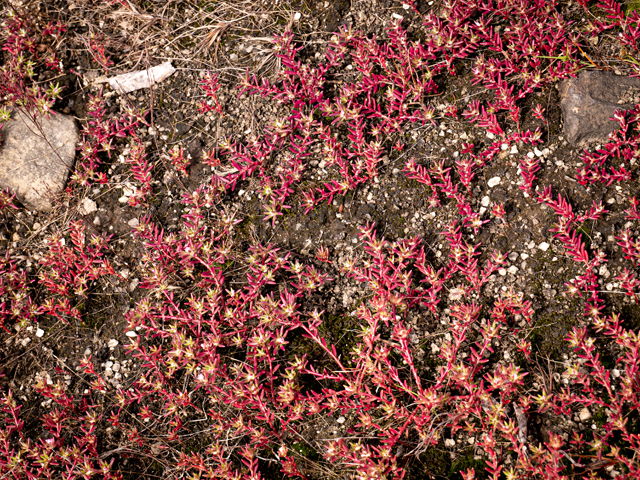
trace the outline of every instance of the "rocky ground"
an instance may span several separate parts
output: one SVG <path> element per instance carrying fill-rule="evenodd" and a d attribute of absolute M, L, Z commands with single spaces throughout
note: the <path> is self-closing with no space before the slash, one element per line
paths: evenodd
<path fill-rule="evenodd" d="M 39 396 L 33 388 L 38 380 L 60 374 L 70 386 L 80 382 L 81 359 L 92 356 L 96 369 L 113 388 L 129 388 L 139 375 L 140 362 L 125 353 L 128 342 L 125 315 L 150 294 L 141 284 L 148 273 L 145 247 L 134 231 L 147 218 L 169 234 L 182 232 L 186 208 L 180 201 L 182 195 L 210 182 L 211 176 L 229 168 L 219 144 L 224 138 L 247 143 L 288 108 L 256 95 L 239 95 L 236 88 L 247 70 L 272 79 L 282 67 L 272 49 L 270 38 L 290 27 L 301 47 L 300 59 L 312 65 L 320 59 L 335 31 L 344 25 L 382 39 L 388 20 L 399 15 L 411 39 L 429 35 L 421 30 L 420 16 L 443 3 L 419 1 L 417 13 L 392 0 L 361 0 L 233 2 L 161 1 L 115 3 L 57 0 L 48 2 L 28 1 L 11 5 L 40 19 L 59 20 L 68 26 L 63 42 L 53 45 L 64 65 L 59 75 L 43 69 L 37 82 L 56 80 L 65 88 L 54 110 L 74 117 L 81 126 L 87 123 L 90 97 L 101 93 L 106 100 L 106 117 L 119 118 L 128 106 L 145 113 L 148 125 L 136 130 L 153 166 L 149 200 L 135 207 L 128 203 L 138 184 L 125 160 L 132 147 L 127 138 L 116 139 L 111 157 L 103 159 L 107 184 L 74 185 L 59 197 L 53 209 L 45 214 L 31 211 L 17 201 L 18 210 L 3 210 L 0 250 L 34 281 L 43 268 L 38 261 L 49 251 L 44 239 L 66 232 L 71 221 L 82 221 L 88 234 L 112 235 L 106 254 L 116 273 L 97 282 L 85 300 L 74 303 L 82 315 L 70 322 L 40 314 L 36 321 L 7 323 L 0 342 L 0 391 L 12 389 L 34 431 L 37 417 L 53 403 Z M 636 181 L 582 186 L 576 179 L 584 150 L 597 151 L 605 142 L 597 140 L 578 146 L 568 140 L 558 80 L 522 100 L 522 130 L 541 128 L 542 144 L 503 143 L 492 161 L 478 171 L 471 187 L 471 208 L 491 221 L 464 237 L 472 244 L 482 243 L 481 265 L 495 249 L 508 254 L 508 260 L 479 291 L 466 298 L 481 303 L 511 288 L 523 293 L 535 311 L 530 324 L 521 320 L 521 334 L 531 342 L 532 360 L 527 362 L 507 335 L 494 347 L 499 361 L 517 360 L 531 373 L 524 388 L 531 394 L 563 385 L 561 374 L 575 356 L 563 338 L 583 322 L 584 299 L 567 295 L 567 283 L 581 271 L 552 233 L 557 215 L 521 190 L 520 161 L 525 155 L 541 162 L 534 188 L 550 185 L 581 213 L 600 201 L 609 212 L 601 220 L 584 222 L 580 230 L 591 249 L 599 248 L 608 254 L 608 262 L 599 268 L 600 292 L 609 312 L 620 312 L 630 330 L 640 327 L 640 310 L 614 278 L 630 265 L 614 238 L 625 228 L 638 235 L 638 225 L 626 219 L 630 196 L 637 195 Z M 487 101 L 494 94 L 483 85 L 472 83 L 473 57 L 456 63 L 456 76 L 439 75 L 437 93 L 427 99 L 435 111 L 435 124 L 411 124 L 388 140 L 388 144 L 405 143 L 402 152 L 387 147 L 376 178 L 305 213 L 302 190 L 322 185 L 336 176 L 319 154 L 311 158 L 300 185 L 287 201 L 291 207 L 274 222 L 264 221 L 263 186 L 255 174 L 226 192 L 217 211 L 233 212 L 241 222 L 234 228 L 235 243 L 241 250 L 257 243 L 270 244 L 304 263 L 315 265 L 334 280 L 307 298 L 306 306 L 325 311 L 324 336 L 344 352 L 352 346 L 357 321 L 352 312 L 372 295 L 368 286 L 349 277 L 340 268 L 348 258 L 364 254 L 358 228 L 371 223 L 388 242 L 417 237 L 426 245 L 434 269 L 447 266 L 450 253 L 442 231 L 460 215 L 455 202 L 447 199 L 434 209 L 428 187 L 404 175 L 405 162 L 413 156 L 422 166 L 441 159 L 449 166 L 460 156 L 466 142 L 484 150 L 499 139 L 456 115 L 447 115 L 453 105 L 462 113 L 471 100 Z M 483 459 L 471 436 L 461 433 L 442 441 L 429 455 L 403 459 L 411 478 L 459 478 L 459 472 Z M 409 316 L 416 356 L 425 368 L 436 360 L 448 332 L 449 306 L 460 299 L 456 284 L 446 285 L 437 313 L 418 309 Z M 550 431 L 561 435 L 600 427 L 593 408 L 573 418 L 539 414 L 529 419 L 529 442 L 548 442 Z M 151 88 L 120 95 L 104 81 L 113 76 L 170 61 L 177 72 Z M 592 63 L 622 78 L 632 73 L 631 65 L 615 61 L 615 36 L 603 34 L 589 52 Z M 217 97 L 222 113 L 199 111 L 205 97 L 200 83 L 208 70 L 221 74 Z M 345 418 L 336 416 L 317 426 L 305 443 L 314 447 L 323 437 L 337 437 Z M 113 63 L 107 70 L 97 64 L 84 39 L 98 32 Z M 579 29 L 584 22 L 579 4 L 562 1 L 557 9 Z M 168 151 L 180 147 L 189 161 L 186 176 L 171 166 Z M 153 473 L 153 468 L 125 458 L 118 461 L 122 471 Z M 603 344 L 602 360 L 608 369 L 615 366 L 617 349 Z M 354 71 L 334 72 L 327 89 L 352 79 Z M 38 305 L 46 300 L 47 291 L 34 285 L 33 299 Z M 496 204 L 503 204 L 506 212 L 502 220 L 489 215 Z M 316 255 L 322 246 L 328 249 L 330 263 L 319 262 Z M 625 89 L 624 104 L 637 104 L 633 89 Z M 222 163 L 213 167 L 202 156 L 212 151 Z M 536 103 L 545 108 L 544 121 L 531 114 Z M 638 168 L 635 156 L 627 164 L 635 180 Z M 294 347 L 302 354 L 305 343 Z"/>

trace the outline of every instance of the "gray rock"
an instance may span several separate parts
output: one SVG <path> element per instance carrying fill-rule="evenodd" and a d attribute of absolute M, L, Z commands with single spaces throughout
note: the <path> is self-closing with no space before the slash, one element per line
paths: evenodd
<path fill-rule="evenodd" d="M 27 208 L 40 211 L 48 211 L 53 207 L 52 199 L 63 190 L 74 162 L 76 146 L 79 139 L 79 130 L 73 117 L 60 114 L 52 115 L 48 118 L 40 115 L 35 123 L 22 112 L 14 111 L 12 119 L 8 121 L 0 132 L 2 138 L 0 148 L 0 187 L 4 189 L 8 187 Z"/>
<path fill-rule="evenodd" d="M 619 122 L 610 120 L 616 110 L 628 110 L 634 108 L 640 88 L 640 78 L 618 76 L 610 72 L 596 71 L 583 71 L 575 78 L 568 79 L 560 83 L 559 88 L 564 119 L 564 130 L 568 143 L 581 147 L 592 141 L 605 142 L 609 134 L 619 128 Z"/>

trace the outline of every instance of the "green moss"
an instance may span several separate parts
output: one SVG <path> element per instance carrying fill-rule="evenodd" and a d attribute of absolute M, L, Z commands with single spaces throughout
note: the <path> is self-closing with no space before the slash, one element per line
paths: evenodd
<path fill-rule="evenodd" d="M 315 461 L 319 459 L 319 455 L 317 451 L 312 447 L 309 444 L 296 442 L 290 447 L 294 450 L 299 454 L 306 458 L 310 460 Z"/>
<path fill-rule="evenodd" d="M 358 325 L 354 318 L 344 315 L 335 315 L 325 314 L 322 318 L 323 322 L 318 329 L 318 336 L 325 339 L 328 346 L 334 345 L 337 353 L 346 366 L 351 366 L 352 351 L 358 342 Z M 309 359 L 324 367 L 331 368 L 336 367 L 323 348 L 314 341 L 306 337 L 302 331 L 299 329 L 294 331 L 288 339 L 289 345 L 287 349 L 288 357 L 292 359 L 296 356 L 300 357 L 306 354 Z M 301 380 L 302 387 L 316 387 L 317 383 L 313 376 L 302 375 Z"/>
<path fill-rule="evenodd" d="M 259 226 L 262 222 L 260 217 L 256 214 L 248 214 L 244 216 L 241 222 L 234 227 L 237 233 L 241 240 L 249 242 L 252 242 L 252 237 L 251 233 L 254 226 Z M 252 200 L 252 208 L 254 202 Z"/>
<path fill-rule="evenodd" d="M 538 315 L 535 322 L 534 328 L 529 338 L 532 346 L 532 351 L 539 354 L 544 358 L 548 357 L 557 360 L 562 360 L 562 354 L 566 353 L 567 345 L 565 338 L 571 331 L 573 326 L 577 325 L 582 317 L 582 313 L 570 308 L 568 312 L 564 312 L 558 315 L 551 313 L 543 315 Z"/>
<path fill-rule="evenodd" d="M 345 315 L 324 315 L 323 322 L 318 331 L 321 336 L 327 339 L 327 342 L 335 345 L 338 355 L 342 358 L 349 364 L 352 352 L 359 340 L 357 336 L 358 332 L 358 325 L 353 317 Z"/>
<path fill-rule="evenodd" d="M 592 237 L 591 238 L 593 227 L 593 222 L 586 222 L 576 228 L 576 232 L 581 235 L 581 240 L 584 241 L 586 249 L 589 250 L 591 245 Z"/>
<path fill-rule="evenodd" d="M 468 449 L 464 455 L 454 461 L 451 466 L 449 473 L 448 478 L 452 480 L 462 480 L 462 476 L 461 472 L 466 472 L 468 469 L 473 468 L 476 474 L 476 479 L 480 480 L 489 478 L 488 472 L 486 471 L 487 465 L 484 460 L 476 460 L 471 449 Z"/>
<path fill-rule="evenodd" d="M 607 416 L 605 411 L 604 408 L 598 408 L 596 412 L 592 415 L 591 421 L 596 424 L 597 427 L 600 428 L 605 424 L 607 420 Z"/>
<path fill-rule="evenodd" d="M 429 448 L 426 452 L 416 457 L 412 457 L 408 459 L 407 463 L 404 467 L 407 473 L 405 478 L 409 480 L 430 480 L 434 478 L 447 478 L 452 470 L 452 462 L 449 453 L 437 448 Z"/>
<path fill-rule="evenodd" d="M 640 0 L 627 0 L 625 3 L 624 10 L 626 18 L 627 17 L 631 15 L 634 11 L 640 11 Z"/>

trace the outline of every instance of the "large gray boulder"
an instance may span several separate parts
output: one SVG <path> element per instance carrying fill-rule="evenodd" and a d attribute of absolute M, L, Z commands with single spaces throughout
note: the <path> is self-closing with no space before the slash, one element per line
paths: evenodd
<path fill-rule="evenodd" d="M 64 188 L 70 172 L 73 168 L 76 148 L 79 138 L 79 129 L 73 117 L 60 114 L 51 114 L 49 118 L 39 115 L 34 123 L 33 119 L 21 111 L 15 110 L 0 132 L 0 188 L 4 189 L 8 187 L 27 208 L 43 212 L 52 209 L 53 200 Z"/>
<path fill-rule="evenodd" d="M 638 97 L 640 93 L 640 78 L 619 76 L 611 72 L 597 71 L 582 71 L 576 78 L 568 79 L 560 83 L 559 88 L 564 119 L 564 132 L 568 142 L 572 145 L 582 147 L 591 141 L 606 142 L 609 134 L 619 128 L 620 124 L 616 121 L 609 120 L 614 114 L 616 110 L 626 111 L 632 109 L 638 101 Z"/>

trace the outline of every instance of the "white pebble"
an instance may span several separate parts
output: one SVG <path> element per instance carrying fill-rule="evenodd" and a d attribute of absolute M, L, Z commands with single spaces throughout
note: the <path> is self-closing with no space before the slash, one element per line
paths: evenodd
<path fill-rule="evenodd" d="M 35 334 L 36 336 L 36 337 L 40 338 L 43 337 L 44 333 L 45 333 L 43 329 L 38 328 Z"/>
<path fill-rule="evenodd" d="M 550 245 L 546 242 L 542 242 L 542 243 L 538 245 L 538 249 L 542 251 L 547 251 Z"/>
<path fill-rule="evenodd" d="M 488 207 L 490 203 L 490 197 L 488 196 L 484 196 L 481 201 L 481 205 L 484 207 Z"/>
<path fill-rule="evenodd" d="M 114 339 L 111 339 L 107 344 L 110 349 L 114 349 L 119 344 L 118 340 Z"/>
<path fill-rule="evenodd" d="M 134 338 L 137 337 L 137 333 L 134 331 L 127 331 L 125 335 L 130 338 Z"/>
<path fill-rule="evenodd" d="M 585 407 L 579 412 L 579 417 L 581 422 L 583 422 L 591 418 L 591 414 L 589 410 Z"/>
<path fill-rule="evenodd" d="M 88 215 L 97 211 L 97 203 L 89 198 L 85 198 L 82 202 L 80 207 L 79 210 L 80 214 L 84 215 Z"/>
<path fill-rule="evenodd" d="M 488 186 L 491 188 L 500 184 L 501 180 L 501 178 L 496 176 L 497 177 L 492 177 L 488 182 Z"/>

